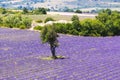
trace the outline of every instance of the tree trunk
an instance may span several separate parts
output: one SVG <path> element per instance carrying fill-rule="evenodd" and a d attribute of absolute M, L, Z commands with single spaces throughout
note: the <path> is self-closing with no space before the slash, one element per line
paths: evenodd
<path fill-rule="evenodd" d="M 52 45 L 50 45 L 52 56 L 52 58 L 56 59 L 57 57 L 55 54 L 55 49 L 56 47 Z"/>

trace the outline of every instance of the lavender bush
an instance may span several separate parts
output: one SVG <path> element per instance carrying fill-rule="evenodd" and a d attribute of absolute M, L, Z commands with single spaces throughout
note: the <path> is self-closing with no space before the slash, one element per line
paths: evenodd
<path fill-rule="evenodd" d="M 60 47 L 56 49 L 57 55 L 60 55 L 65 56 L 65 59 L 49 60 L 42 60 L 41 57 L 48 56 L 51 54 L 49 48 L 48 50 L 49 46 L 48 44 L 42 44 L 42 43 L 39 37 L 40 36 L 39 32 L 30 31 L 26 30 L 18 30 L 10 29 L 0 28 L 0 80 L 120 80 L 120 48 L 120 38 L 119 36 L 111 37 L 92 37 L 72 36 L 59 34 L 60 36 L 58 39 L 60 43 Z"/>

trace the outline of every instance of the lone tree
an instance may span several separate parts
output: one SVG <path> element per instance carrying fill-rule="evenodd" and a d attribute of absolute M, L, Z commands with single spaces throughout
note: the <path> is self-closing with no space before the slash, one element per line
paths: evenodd
<path fill-rule="evenodd" d="M 55 59 L 57 59 L 57 55 L 56 57 L 55 52 L 56 47 L 58 47 L 58 42 L 57 38 L 58 36 L 55 30 L 55 27 L 52 25 L 48 25 L 44 26 L 44 27 L 41 32 L 41 39 L 43 43 L 46 43 L 50 44 L 50 49 L 52 54 L 52 58 Z"/>

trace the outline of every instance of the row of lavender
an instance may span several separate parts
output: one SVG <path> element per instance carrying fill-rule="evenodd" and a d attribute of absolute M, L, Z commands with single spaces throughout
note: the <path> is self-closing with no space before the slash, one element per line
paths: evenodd
<path fill-rule="evenodd" d="M 65 59 L 49 60 L 42 60 L 41 57 L 50 56 L 52 56 L 51 55 L 48 44 L 42 44 L 40 38 L 39 39 L 40 35 L 39 32 L 30 31 L 26 30 L 20 30 L 10 29 L 0 28 L 0 80 L 119 80 L 120 78 L 120 50 L 119 51 L 120 46 L 119 41 L 120 43 L 120 38 L 119 36 L 113 37 L 90 37 L 74 36 L 58 34 L 61 36 L 58 39 L 60 43 L 60 45 L 57 49 L 57 55 L 60 55 L 65 56 Z"/>

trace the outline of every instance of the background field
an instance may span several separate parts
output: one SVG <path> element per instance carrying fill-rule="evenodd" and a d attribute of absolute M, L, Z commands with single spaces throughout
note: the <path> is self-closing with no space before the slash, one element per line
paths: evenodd
<path fill-rule="evenodd" d="M 86 18 L 96 18 L 94 17 L 98 14 L 77 14 L 73 13 L 59 12 L 48 12 L 47 15 L 25 15 L 23 16 L 27 16 L 33 19 L 34 20 L 43 20 L 43 21 L 48 17 L 50 17 L 54 19 L 55 20 L 64 20 L 71 21 L 72 16 L 74 15 L 78 15 L 81 21 L 82 20 Z"/>

